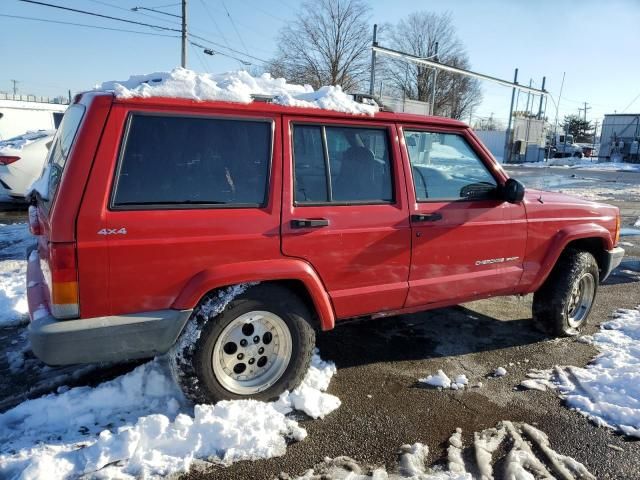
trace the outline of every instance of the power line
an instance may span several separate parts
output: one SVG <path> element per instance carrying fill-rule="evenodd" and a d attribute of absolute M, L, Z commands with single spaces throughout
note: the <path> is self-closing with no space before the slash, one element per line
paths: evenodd
<path fill-rule="evenodd" d="M 218 51 L 219 50 L 214 51 L 210 49 L 209 49 L 205 46 L 189 40 L 189 43 L 194 46 L 209 51 L 211 55 L 215 54 L 219 54 L 226 57 L 231 58 L 245 65 L 251 65 L 251 63 L 234 56 Z"/>
<path fill-rule="evenodd" d="M 86 24 L 62 21 L 41 18 L 0 14 L 1 17 L 4 17 L 17 19 L 37 21 L 41 22 L 75 26 L 82 27 L 113 31 L 132 33 L 144 35 L 172 38 L 180 38 L 176 35 L 172 35 L 149 32 L 145 32 L 133 30 L 116 28 Z"/>
<path fill-rule="evenodd" d="M 207 15 L 208 15 L 217 31 L 218 31 L 223 41 L 228 48 L 230 48 L 230 46 L 223 32 L 219 26 L 216 20 L 214 15 L 212 14 L 204 0 L 199 0 L 202 5 Z"/>
<path fill-rule="evenodd" d="M 248 54 L 248 50 L 246 46 L 232 17 L 225 4 L 224 0 L 220 0 L 221 3 L 239 39 L 246 53 Z"/>
<path fill-rule="evenodd" d="M 638 98 L 640 98 L 640 92 L 622 111 L 622 113 L 624 113 L 635 103 Z"/>
<path fill-rule="evenodd" d="M 50 7 L 73 12 L 78 13 L 119 21 L 127 23 L 135 24 L 149 27 L 157 29 L 173 31 L 177 32 L 181 32 L 181 30 L 162 26 L 145 23 L 97 13 L 88 11 L 71 8 L 53 4 L 51 4 L 34 0 L 18 0 L 22 2 L 33 4 Z"/>
<path fill-rule="evenodd" d="M 269 63 L 268 61 L 240 51 L 229 47 L 225 47 L 225 46 L 201 36 L 190 33 L 189 36 L 201 40 L 217 47 L 226 49 L 237 54 L 266 64 Z"/>
<path fill-rule="evenodd" d="M 97 4 L 99 4 L 130 13 L 131 13 L 132 9 L 123 7 L 112 3 L 101 0 L 89 0 Z M 176 25 L 175 21 L 174 21 L 161 17 L 150 14 L 137 10 L 133 10 L 137 14 L 152 18 L 155 20 L 160 21 L 174 25 Z"/>

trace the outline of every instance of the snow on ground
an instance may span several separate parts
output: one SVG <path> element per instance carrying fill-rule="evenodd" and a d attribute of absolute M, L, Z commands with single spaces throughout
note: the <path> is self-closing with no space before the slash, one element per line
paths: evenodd
<path fill-rule="evenodd" d="M 469 480 L 476 478 L 488 479 L 497 478 L 508 478 L 516 480 L 532 480 L 536 478 L 554 478 L 595 480 L 594 476 L 579 462 L 552 449 L 548 438 L 545 433 L 528 424 L 502 421 L 496 427 L 474 433 L 474 443 L 466 448 L 470 454 L 466 454 L 462 436 L 462 430 L 458 428 L 450 437 L 447 452 L 447 467 L 438 466 L 429 468 L 427 464 L 430 449 L 420 442 L 400 447 L 395 472 L 388 472 L 383 468 L 377 468 L 359 464 L 356 460 L 346 457 L 328 458 L 322 463 L 307 471 L 295 480 L 316 480 L 320 478 L 327 480 Z M 284 473 L 283 478 L 291 478 Z"/>
<path fill-rule="evenodd" d="M 336 371 L 334 363 L 322 361 L 316 351 L 303 384 L 292 392 L 283 394 L 279 401 L 269 403 L 252 400 L 225 401 L 212 405 L 190 405 L 172 379 L 167 357 L 157 358 L 124 375 L 94 387 L 79 387 L 27 401 L 0 415 L 0 439 L 5 453 L 0 455 L 0 476 L 37 479 L 60 478 L 76 478 L 81 475 L 89 475 L 93 478 L 152 478 L 188 470 L 194 464 L 204 461 L 227 464 L 242 460 L 252 460 L 284 455 L 288 441 L 302 441 L 306 436 L 306 430 L 286 415 L 294 409 L 300 409 L 313 418 L 322 418 L 340 405 L 339 399 L 324 392 Z"/>
<path fill-rule="evenodd" d="M 28 245 L 34 242 L 26 224 L 20 223 L 18 224 L 0 224 L 0 327 L 4 327 L 18 325 L 26 322 L 28 309 L 26 298 L 26 266 L 25 251 Z"/>
<path fill-rule="evenodd" d="M 574 409 L 591 420 L 597 425 L 615 429 L 627 435 L 640 438 L 640 309 L 621 309 L 613 314 L 613 319 L 602 324 L 599 332 L 589 337 L 583 337 L 583 341 L 587 341 L 599 349 L 600 353 L 590 364 L 583 368 L 573 366 L 555 367 L 549 370 L 531 370 L 521 385 L 526 388 L 541 390 L 552 389 L 556 390 L 569 408 Z"/>
<path fill-rule="evenodd" d="M 630 228 L 621 228 L 620 231 L 620 236 L 640 236 L 640 229 Z"/>
<path fill-rule="evenodd" d="M 568 158 L 555 158 L 540 162 L 529 162 L 518 164 L 509 164 L 509 167 L 543 168 L 550 167 L 565 168 L 598 170 L 603 171 L 640 171 L 640 164 L 629 163 L 625 162 L 598 162 L 597 158 L 590 159 L 588 158 L 566 157 Z"/>
<path fill-rule="evenodd" d="M 273 78 L 267 73 L 254 77 L 246 71 L 237 71 L 218 74 L 197 73 L 183 68 L 176 68 L 170 72 L 159 72 L 143 75 L 135 75 L 124 81 L 110 81 L 102 83 L 96 90 L 105 91 L 113 91 L 118 98 L 148 97 L 161 97 L 184 98 L 202 101 L 214 100 L 250 104 L 253 100 L 252 95 L 264 95 L 275 96 L 273 102 L 281 105 L 332 110 L 348 113 L 372 115 L 378 111 L 378 107 L 355 102 L 351 97 L 343 92 L 341 86 L 326 86 L 314 91 L 311 86 L 290 84 L 283 78 Z"/>
<path fill-rule="evenodd" d="M 558 391 L 569 407 L 575 409 L 599 425 L 606 426 L 617 429 L 628 435 L 640 438 L 640 310 L 621 309 L 614 313 L 613 319 L 602 324 L 601 330 L 591 337 L 591 343 L 602 352 L 586 368 L 568 367 L 557 372 Z"/>
<path fill-rule="evenodd" d="M 438 370 L 435 375 L 429 375 L 425 378 L 419 379 L 419 382 L 438 388 L 458 390 L 459 389 L 464 389 L 469 383 L 469 381 L 465 374 L 458 374 L 453 381 L 441 370 Z"/>
<path fill-rule="evenodd" d="M 501 377 L 506 376 L 508 372 L 507 371 L 504 367 L 499 367 L 494 370 L 493 375 L 495 377 Z"/>

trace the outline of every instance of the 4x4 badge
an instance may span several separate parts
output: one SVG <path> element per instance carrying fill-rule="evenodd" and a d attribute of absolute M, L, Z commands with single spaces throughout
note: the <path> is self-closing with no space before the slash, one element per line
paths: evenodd
<path fill-rule="evenodd" d="M 114 235 L 119 234 L 126 235 L 127 231 L 125 227 L 118 229 L 102 229 L 97 232 L 100 235 Z"/>

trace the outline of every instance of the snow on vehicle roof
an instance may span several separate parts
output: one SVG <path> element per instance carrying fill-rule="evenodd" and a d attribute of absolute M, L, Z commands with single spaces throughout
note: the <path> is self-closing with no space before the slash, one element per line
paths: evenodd
<path fill-rule="evenodd" d="M 51 137 L 55 134 L 55 130 L 38 130 L 36 131 L 29 131 L 21 135 L 5 140 L 0 140 L 0 150 L 8 149 L 15 151 L 21 150 L 26 146 L 39 139 L 47 137 Z"/>
<path fill-rule="evenodd" d="M 143 75 L 133 75 L 126 81 L 109 81 L 101 84 L 94 90 L 113 92 L 117 98 L 154 97 L 184 98 L 199 101 L 223 101 L 247 104 L 253 102 L 253 95 L 265 95 L 274 97 L 273 103 L 286 106 L 323 109 L 358 115 L 373 115 L 380 109 L 376 106 L 359 103 L 355 101 L 338 86 L 325 86 L 315 91 L 311 86 L 290 84 L 283 78 L 273 78 L 268 72 L 256 77 L 243 70 L 218 74 L 200 73 L 179 67 L 169 72 L 159 72 Z"/>

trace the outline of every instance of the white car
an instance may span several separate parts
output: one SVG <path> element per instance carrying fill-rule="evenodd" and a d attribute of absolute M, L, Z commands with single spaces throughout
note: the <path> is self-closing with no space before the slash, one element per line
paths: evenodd
<path fill-rule="evenodd" d="M 49 146 L 55 134 L 55 130 L 39 130 L 29 132 L 0 142 L 0 192 L 17 199 L 24 199 L 27 188 L 41 175 L 48 153 Z"/>

